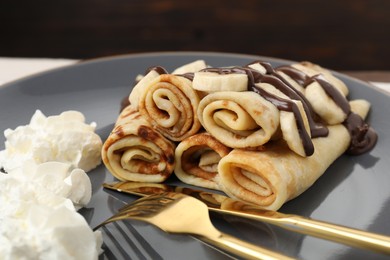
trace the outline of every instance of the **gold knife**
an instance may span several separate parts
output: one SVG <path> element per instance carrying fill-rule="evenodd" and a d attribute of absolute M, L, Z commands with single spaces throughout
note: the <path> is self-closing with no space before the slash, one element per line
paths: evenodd
<path fill-rule="evenodd" d="M 104 183 L 103 187 L 108 189 L 139 196 L 143 196 L 168 192 L 174 192 L 186 194 L 196 198 L 207 204 L 210 211 L 222 213 L 264 222 L 278 226 L 288 230 L 340 243 L 347 245 L 371 250 L 387 254 L 390 254 L 390 237 L 347 227 L 316 220 L 293 214 L 286 214 L 275 211 L 265 210 L 258 206 L 236 200 L 223 195 L 206 191 L 189 188 L 164 184 L 148 183 L 126 182 L 116 182 L 112 183 Z"/>

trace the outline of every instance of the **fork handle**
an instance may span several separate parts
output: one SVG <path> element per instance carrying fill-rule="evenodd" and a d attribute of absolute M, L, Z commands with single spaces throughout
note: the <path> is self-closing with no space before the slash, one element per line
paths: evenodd
<path fill-rule="evenodd" d="M 225 250 L 236 255 L 244 258 L 245 259 L 253 259 L 276 260 L 282 260 L 295 259 L 284 255 L 264 248 L 244 241 L 224 233 L 220 233 L 220 237 L 200 237 L 201 240 L 205 242 L 213 245 L 217 247 Z"/>

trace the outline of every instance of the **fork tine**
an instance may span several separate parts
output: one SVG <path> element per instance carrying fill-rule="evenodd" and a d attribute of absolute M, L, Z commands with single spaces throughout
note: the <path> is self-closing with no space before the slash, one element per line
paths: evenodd
<path fill-rule="evenodd" d="M 129 233 L 133 235 L 133 239 L 134 239 L 139 242 L 140 247 L 142 247 L 143 251 L 147 253 L 148 255 L 148 257 L 144 257 L 147 259 L 160 260 L 164 259 L 163 258 L 152 246 L 129 222 L 125 221 L 123 223 L 125 226 L 128 232 Z"/>
<path fill-rule="evenodd" d="M 132 203 L 127 205 L 120 209 L 117 214 L 115 214 L 106 220 L 99 224 L 93 229 L 94 231 L 107 224 L 113 222 L 133 218 L 145 216 L 145 215 L 150 216 L 157 213 L 163 209 L 167 203 L 171 203 L 175 200 L 171 198 L 165 197 L 163 193 L 162 196 L 148 196 L 137 200 Z"/>
<path fill-rule="evenodd" d="M 132 258 L 130 256 L 117 240 L 113 234 L 112 234 L 108 228 L 104 226 L 103 229 L 104 232 L 109 238 L 119 253 L 124 259 L 128 259 Z M 111 255 L 115 255 L 114 254 L 110 248 L 109 250 L 108 247 L 104 249 L 106 250 L 108 249 L 107 254 Z"/>
<path fill-rule="evenodd" d="M 128 221 L 120 221 L 116 222 L 113 222 L 108 225 L 102 227 L 101 230 L 104 235 L 104 240 L 102 248 L 104 250 L 103 255 L 107 258 L 100 257 L 99 260 L 108 259 L 133 259 L 144 260 L 151 259 L 162 260 L 163 258 L 144 237 L 144 234 L 140 234 L 138 230 Z"/>
<path fill-rule="evenodd" d="M 126 212 L 118 212 L 118 213 L 109 218 L 96 226 L 97 227 L 93 228 L 93 231 L 95 231 L 100 228 L 112 222 L 128 219 L 130 217 L 128 217 Z"/>

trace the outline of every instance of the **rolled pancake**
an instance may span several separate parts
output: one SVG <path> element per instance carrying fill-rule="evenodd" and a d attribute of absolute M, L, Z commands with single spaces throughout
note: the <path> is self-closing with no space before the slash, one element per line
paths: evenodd
<path fill-rule="evenodd" d="M 221 160 L 218 167 L 220 185 L 224 192 L 233 198 L 258 205 L 271 210 L 277 210 L 286 202 L 296 197 L 309 188 L 326 170 L 333 162 L 347 150 L 351 142 L 351 136 L 347 129 L 344 125 L 340 125 L 329 126 L 329 135 L 325 137 L 314 138 L 313 141 L 315 151 L 313 155 L 309 157 L 302 157 L 288 149 L 287 145 L 279 141 L 272 144 L 267 145 L 264 151 L 251 151 L 239 149 L 235 149 Z M 362 111 L 361 115 L 365 115 L 367 111 Z"/>
<path fill-rule="evenodd" d="M 139 111 L 156 130 L 169 139 L 173 141 L 180 141 L 198 132 L 201 126 L 196 113 L 200 99 L 196 91 L 192 88 L 192 84 L 190 80 L 184 77 L 170 74 L 162 74 L 147 84 L 140 95 L 139 102 Z"/>
<path fill-rule="evenodd" d="M 161 182 L 165 180 L 172 174 L 174 167 L 174 153 L 175 145 L 151 127 L 149 123 L 132 107 L 128 106 L 120 114 L 114 128 L 105 142 L 102 149 L 102 160 L 109 171 L 117 178 L 124 181 L 151 182 Z"/>
<path fill-rule="evenodd" d="M 198 112 L 198 116 L 200 121 L 203 126 L 209 133 L 226 146 L 234 148 L 252 148 L 261 146 L 269 141 L 279 128 L 279 111 L 272 103 L 266 100 L 261 96 L 251 91 L 237 92 L 226 91 L 222 92 L 217 92 L 209 94 L 202 99 L 199 105 Z"/>
<path fill-rule="evenodd" d="M 183 140 L 177 147 L 175 151 L 175 159 L 176 163 L 174 173 L 183 182 L 189 184 L 202 187 L 220 190 L 218 183 L 218 174 L 217 167 L 220 159 L 228 154 L 232 150 L 221 143 L 208 133 L 200 133 Z"/>

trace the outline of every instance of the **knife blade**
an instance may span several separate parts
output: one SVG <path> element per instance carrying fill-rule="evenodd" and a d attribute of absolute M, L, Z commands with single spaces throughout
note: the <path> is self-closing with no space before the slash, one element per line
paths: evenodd
<path fill-rule="evenodd" d="M 166 192 L 173 192 L 182 193 L 196 198 L 205 203 L 210 211 L 227 214 L 272 224 L 291 231 L 344 244 L 350 246 L 367 249 L 381 253 L 390 254 L 390 237 L 344 226 L 342 226 L 293 214 L 285 214 L 280 212 L 267 210 L 255 205 L 236 200 L 221 194 L 185 187 L 156 183 L 120 182 L 114 182 L 112 183 L 104 183 L 103 187 L 108 189 L 139 196 L 145 196 L 153 194 L 160 194 Z"/>

